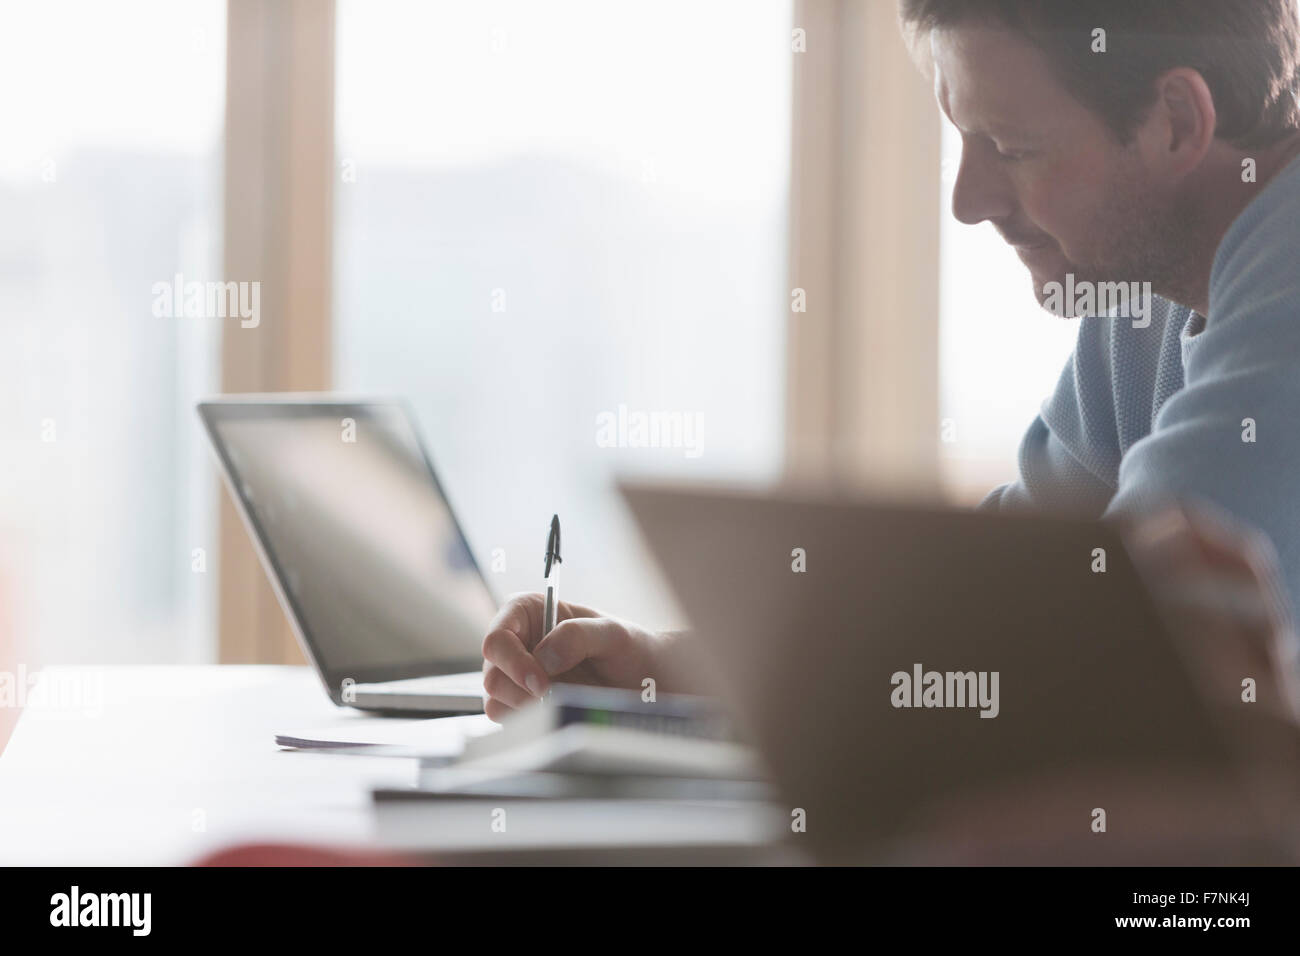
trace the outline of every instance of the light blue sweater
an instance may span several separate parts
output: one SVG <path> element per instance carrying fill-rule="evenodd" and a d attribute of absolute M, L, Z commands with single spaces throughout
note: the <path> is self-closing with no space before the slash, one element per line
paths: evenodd
<path fill-rule="evenodd" d="M 1019 446 L 1019 480 L 994 490 L 980 507 L 991 509 L 1043 508 L 1099 516 L 1147 513 L 1171 499 L 1198 497 L 1210 500 L 1267 533 L 1277 549 L 1293 609 L 1300 608 L 1300 163 L 1297 159 L 1270 181 L 1229 228 L 1214 258 L 1210 283 L 1210 319 L 1162 299 L 1154 300 L 1149 328 L 1134 328 L 1130 318 L 1082 318 L 1073 357 Z M 1254 442 L 1246 441 L 1250 422 L 1254 423 Z"/>

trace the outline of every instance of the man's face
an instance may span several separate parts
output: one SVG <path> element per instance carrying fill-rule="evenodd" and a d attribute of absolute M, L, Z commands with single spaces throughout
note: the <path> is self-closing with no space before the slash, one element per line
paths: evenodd
<path fill-rule="evenodd" d="M 941 108 L 963 136 L 962 160 L 954 191 L 953 213 L 963 223 L 991 222 L 1029 268 L 1039 300 L 1045 298 L 1044 285 L 1073 273 L 1077 281 L 1152 281 L 1158 289 L 1177 273 L 1179 238 L 1188 223 L 1182 222 L 1170 188 L 1147 173 L 1136 146 L 1123 146 L 1103 120 L 1060 86 L 1041 51 L 1015 32 L 975 25 L 943 29 L 932 34 L 936 93 Z"/>

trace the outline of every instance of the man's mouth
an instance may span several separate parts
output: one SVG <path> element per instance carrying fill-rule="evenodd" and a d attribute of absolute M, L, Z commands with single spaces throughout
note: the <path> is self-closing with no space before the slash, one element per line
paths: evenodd
<path fill-rule="evenodd" d="M 1004 241 L 1009 245 L 1018 249 L 1037 249 L 1053 243 L 1052 237 L 1044 233 L 1011 231 L 995 223 L 996 230 Z"/>
<path fill-rule="evenodd" d="M 1042 237 L 1003 237 L 1014 248 L 1019 251 L 1038 251 L 1047 248 L 1054 244 L 1050 238 Z"/>
<path fill-rule="evenodd" d="M 1055 253 L 1056 245 L 1052 240 L 1040 237 L 1026 238 L 1008 239 L 1009 243 L 1023 263 L 1032 268 L 1036 266 L 1046 266 Z"/>

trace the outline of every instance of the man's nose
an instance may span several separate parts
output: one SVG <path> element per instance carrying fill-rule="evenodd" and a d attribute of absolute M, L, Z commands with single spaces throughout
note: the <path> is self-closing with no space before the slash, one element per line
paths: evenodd
<path fill-rule="evenodd" d="M 1015 202 L 1009 179 L 994 158 L 983 154 L 992 151 L 964 146 L 953 191 L 952 208 L 954 217 L 962 223 L 973 225 L 988 220 L 996 221 L 1008 218 L 1015 212 Z"/>

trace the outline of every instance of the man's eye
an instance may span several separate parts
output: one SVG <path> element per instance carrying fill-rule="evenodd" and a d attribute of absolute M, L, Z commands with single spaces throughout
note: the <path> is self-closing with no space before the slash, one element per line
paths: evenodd
<path fill-rule="evenodd" d="M 997 150 L 997 155 L 1001 158 L 1008 161 L 1015 161 L 1024 159 L 1028 155 L 1028 151 L 1003 148 L 998 147 Z"/>

